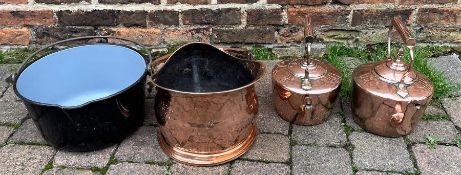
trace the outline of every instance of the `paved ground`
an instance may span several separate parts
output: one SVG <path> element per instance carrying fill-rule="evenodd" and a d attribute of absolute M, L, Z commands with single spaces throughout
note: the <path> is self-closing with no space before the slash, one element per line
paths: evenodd
<path fill-rule="evenodd" d="M 219 166 L 202 168 L 192 167 L 176 163 L 165 156 L 160 149 L 155 136 L 155 120 L 151 117 L 147 118 L 144 126 L 139 129 L 134 135 L 117 145 L 98 151 L 86 153 L 73 153 L 56 150 L 48 146 L 39 133 L 32 120 L 28 118 L 23 105 L 14 95 L 8 84 L 0 83 L 0 174 L 99 174 L 103 173 L 112 174 L 239 174 L 245 175 L 256 174 L 357 174 L 361 175 L 410 174 L 461 174 L 461 149 L 456 146 L 458 140 L 461 126 L 461 97 L 444 99 L 442 103 L 430 106 L 427 111 L 430 115 L 450 115 L 449 119 L 438 121 L 422 121 L 409 136 L 400 138 L 385 138 L 364 132 L 352 120 L 348 102 L 338 102 L 328 121 L 321 125 L 310 127 L 292 125 L 279 118 L 273 108 L 270 95 L 271 91 L 270 78 L 268 73 L 265 78 L 257 86 L 261 104 L 257 121 L 259 132 L 256 143 L 250 151 L 239 159 L 227 164 Z M 8 65 L 0 65 L 0 78 L 2 82 L 8 74 L 12 72 L 14 66 Z M 461 70 L 459 66 L 449 68 L 447 75 L 455 81 L 459 78 L 458 74 L 450 73 Z M 427 138 L 436 138 L 437 142 L 431 150 L 426 142 Z M 434 58 L 432 62 L 436 65 L 446 63 L 445 57 L 441 59 Z M 461 63 L 457 56 L 453 56 L 451 62 Z M 270 71 L 275 62 L 267 62 Z M 152 100 L 148 100 L 148 104 L 152 104 Z"/>

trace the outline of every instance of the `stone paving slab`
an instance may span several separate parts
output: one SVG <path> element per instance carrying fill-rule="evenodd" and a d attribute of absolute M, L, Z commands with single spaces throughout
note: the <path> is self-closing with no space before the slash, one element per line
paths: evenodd
<path fill-rule="evenodd" d="M 22 101 L 15 93 L 13 87 L 9 87 L 5 92 L 2 97 L 1 100 L 6 101 L 22 102 Z"/>
<path fill-rule="evenodd" d="M 132 174 L 141 175 L 147 175 L 158 174 L 158 175 L 162 174 L 166 174 L 167 170 L 167 167 L 153 164 L 130 163 L 126 162 L 123 162 L 118 164 L 110 166 L 107 172 L 107 175 L 134 175 Z"/>
<path fill-rule="evenodd" d="M 406 148 L 407 146 L 402 138 L 388 138 L 382 137 L 368 133 L 354 132 L 349 137 L 351 142 L 354 147 L 353 154 L 353 161 L 359 170 L 377 170 L 381 171 L 408 172 L 415 172 L 409 153 Z"/>
<path fill-rule="evenodd" d="M 279 163 L 264 163 L 260 162 L 242 161 L 235 161 L 232 166 L 230 173 L 232 175 L 285 175 L 289 175 L 290 173 L 290 168 L 288 165 Z"/>
<path fill-rule="evenodd" d="M 79 169 L 73 168 L 59 167 L 55 167 L 51 169 L 44 172 L 43 175 L 99 175 L 99 173 L 94 172 L 90 170 Z"/>
<path fill-rule="evenodd" d="M 358 175 L 399 175 L 399 173 L 390 173 L 386 172 L 370 171 L 359 171 L 355 174 Z"/>
<path fill-rule="evenodd" d="M 436 148 L 432 150 L 425 145 L 418 144 L 414 146 L 413 145 L 412 150 L 416 159 L 418 167 L 423 175 L 430 174 L 457 175 L 461 174 L 461 149 L 454 146 L 436 146 Z"/>
<path fill-rule="evenodd" d="M 457 84 L 461 84 L 461 60 L 460 60 L 458 55 L 457 54 L 454 54 L 450 55 L 433 58 L 430 58 L 426 61 L 428 61 L 428 66 L 433 68 L 434 69 L 442 72 L 448 80 L 452 82 Z M 456 94 L 461 96 L 461 90 L 458 90 Z"/>
<path fill-rule="evenodd" d="M 14 128 L 13 127 L 1 126 L 0 127 L 0 145 L 1 145 L 5 144 L 7 140 L 11 135 L 14 131 Z"/>
<path fill-rule="evenodd" d="M 12 101 L 1 98 L 0 101 L 0 111 L 0 124 L 21 124 L 21 123 L 27 116 L 27 112 L 22 102 Z"/>
<path fill-rule="evenodd" d="M 269 61 L 264 61 L 266 67 L 265 68 L 265 74 L 264 74 L 262 79 L 258 81 L 255 85 L 255 87 L 257 94 L 259 97 L 264 96 L 271 96 L 273 91 L 271 75 L 272 70 L 274 67 L 279 61 L 280 60 L 273 60 Z"/>
<path fill-rule="evenodd" d="M 264 133 L 277 133 L 281 134 L 288 135 L 289 127 L 290 123 L 282 119 L 277 113 L 273 104 L 272 97 L 273 96 L 262 96 L 264 97 L 259 97 L 259 111 L 256 120 L 258 131 Z"/>
<path fill-rule="evenodd" d="M 0 97 L 2 94 L 10 84 L 7 83 L 6 80 L 10 75 L 17 71 L 17 68 L 20 66 L 16 64 L 0 64 Z"/>
<path fill-rule="evenodd" d="M 447 98 L 442 101 L 443 106 L 450 117 L 453 123 L 459 128 L 461 128 L 461 106 L 460 108 L 461 101 L 461 97 L 456 97 L 458 98 Z"/>
<path fill-rule="evenodd" d="M 428 105 L 425 111 L 425 114 L 431 115 L 433 116 L 446 115 L 446 112 L 442 109 L 438 107 L 433 105 L 429 105 L 429 107 Z"/>
<path fill-rule="evenodd" d="M 351 127 L 355 130 L 358 131 L 363 130 L 353 119 L 353 115 L 351 109 L 351 105 L 350 101 L 342 100 L 342 108 L 345 120 L 346 120 L 346 124 Z"/>
<path fill-rule="evenodd" d="M 226 164 L 217 166 L 207 167 L 198 167 L 175 163 L 175 164 L 171 166 L 171 174 L 174 175 L 227 175 L 229 171 L 230 167 L 230 164 Z"/>
<path fill-rule="evenodd" d="M 346 135 L 343 128 L 341 124 L 342 118 L 337 114 L 333 114 L 335 115 L 331 115 L 327 121 L 321 124 L 314 126 L 309 126 L 293 125 L 293 129 L 292 136 L 294 140 L 295 140 L 297 144 L 316 145 L 327 146 L 342 146 L 346 144 L 347 140 Z"/>
<path fill-rule="evenodd" d="M 416 125 L 413 130 L 411 134 L 407 136 L 408 139 L 413 142 L 424 143 L 426 139 L 426 136 L 431 136 L 437 138 L 440 142 L 441 143 L 448 143 L 455 144 L 457 139 L 458 139 L 459 135 L 457 130 L 451 121 L 422 121 Z"/>
<path fill-rule="evenodd" d="M 54 166 L 76 167 L 77 168 L 91 168 L 95 167 L 100 168 L 104 167 L 109 162 L 110 158 L 116 147 L 115 145 L 101 150 L 90 152 L 71 152 L 63 151 L 61 150 L 56 153 L 54 160 Z"/>
<path fill-rule="evenodd" d="M 306 146 L 294 146 L 292 152 L 293 157 L 292 164 L 292 168 L 293 174 L 315 174 L 330 175 L 340 174 L 342 175 L 353 174 L 349 153 L 343 148 L 318 147 Z"/>
<path fill-rule="evenodd" d="M 290 142 L 288 137 L 283 135 L 277 134 L 258 134 L 256 141 L 252 147 L 243 157 L 243 158 L 247 159 L 264 161 L 277 162 L 287 162 L 290 157 Z"/>
<path fill-rule="evenodd" d="M 166 162 L 169 158 L 164 154 L 157 141 L 157 136 L 155 131 L 155 127 L 151 126 L 144 126 L 139 128 L 137 132 L 133 135 L 123 141 L 118 148 L 115 154 L 115 158 L 122 161 L 137 162 Z"/>
<path fill-rule="evenodd" d="M 10 144 L 0 148 L 0 174 L 39 174 L 47 163 L 48 163 L 55 153 L 55 151 L 50 147 L 45 146 L 41 146 L 19 145 Z"/>
<path fill-rule="evenodd" d="M 27 119 L 22 125 L 13 135 L 9 140 L 8 142 L 11 143 L 23 143 L 42 144 L 47 144 L 47 143 L 44 139 L 39 130 L 32 119 Z"/>
<path fill-rule="evenodd" d="M 158 124 L 155 118 L 154 101 L 154 99 L 146 99 L 145 104 L 145 112 L 144 125 L 158 125 Z"/>

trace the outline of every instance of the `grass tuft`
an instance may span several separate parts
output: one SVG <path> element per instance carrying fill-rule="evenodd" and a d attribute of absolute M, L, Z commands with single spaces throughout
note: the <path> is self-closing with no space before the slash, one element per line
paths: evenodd
<path fill-rule="evenodd" d="M 42 173 L 43 173 L 53 168 L 54 168 L 53 162 L 51 159 L 45 166 L 42 171 Z"/>
<path fill-rule="evenodd" d="M 259 60 L 273 60 L 277 58 L 276 56 L 272 51 L 272 49 L 263 47 L 257 47 L 253 46 L 251 49 L 251 52 L 254 58 L 254 59 Z"/>
<path fill-rule="evenodd" d="M 350 136 L 351 133 L 355 131 L 355 129 L 353 127 L 346 124 L 344 124 L 343 127 L 344 127 L 344 131 L 346 134 L 346 136 Z"/>
<path fill-rule="evenodd" d="M 436 148 L 436 146 L 440 141 L 440 139 L 434 136 L 430 135 L 426 135 L 425 138 L 425 143 L 428 147 L 428 148 L 432 150 Z"/>
<path fill-rule="evenodd" d="M 445 121 L 450 120 L 450 117 L 447 115 L 446 114 L 442 115 L 436 115 L 424 114 L 421 119 L 424 121 Z"/>

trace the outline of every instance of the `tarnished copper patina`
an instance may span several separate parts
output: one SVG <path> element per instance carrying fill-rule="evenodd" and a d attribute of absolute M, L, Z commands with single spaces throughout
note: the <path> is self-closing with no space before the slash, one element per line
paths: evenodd
<path fill-rule="evenodd" d="M 362 65 L 356 68 L 353 73 L 353 81 L 352 110 L 355 122 L 367 131 L 378 135 L 390 137 L 397 137 L 409 134 L 415 124 L 419 121 L 432 97 L 433 91 L 433 86 L 430 80 L 426 76 L 412 69 L 414 58 L 413 48 L 416 44 L 415 40 L 411 37 L 410 33 L 399 16 L 392 19 L 392 25 L 389 30 L 388 45 L 388 56 L 386 60 Z M 395 59 L 391 59 L 391 53 L 390 42 L 392 28 L 396 28 L 402 37 L 405 44 L 409 49 L 410 55 L 410 63 L 405 63 L 403 59 L 403 51 L 401 48 Z"/>
<path fill-rule="evenodd" d="M 341 76 L 338 70 L 329 63 L 315 59 L 310 58 L 310 47 L 311 43 L 314 39 L 313 30 L 310 17 L 306 17 L 305 28 L 304 32 L 306 45 L 305 53 L 304 57 L 295 59 L 282 61 L 277 64 L 272 71 L 273 97 L 275 107 L 278 113 L 284 120 L 300 125 L 316 125 L 322 123 L 327 119 L 339 92 L 341 81 Z"/>
<path fill-rule="evenodd" d="M 249 56 L 235 49 L 230 49 L 225 52 L 205 43 L 191 43 L 180 48 L 170 56 L 163 57 L 153 62 L 153 66 L 157 68 L 164 63 L 163 65 L 152 78 L 157 90 L 154 107 L 157 120 L 160 125 L 158 132 L 158 138 L 160 145 L 165 153 L 172 158 L 182 163 L 200 166 L 208 166 L 220 164 L 236 159 L 250 149 L 256 137 L 255 117 L 258 111 L 258 101 L 254 85 L 263 76 L 264 66 L 260 62 L 236 58 L 231 55 Z"/>

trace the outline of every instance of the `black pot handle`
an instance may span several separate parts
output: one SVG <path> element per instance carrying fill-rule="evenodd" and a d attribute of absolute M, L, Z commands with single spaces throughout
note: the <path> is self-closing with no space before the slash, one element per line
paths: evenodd
<path fill-rule="evenodd" d="M 81 36 L 83 37 L 79 37 L 71 38 L 59 41 L 56 42 L 45 46 L 38 50 L 34 52 L 28 57 L 25 59 L 19 68 L 17 72 L 12 75 L 8 78 L 11 82 L 15 84 L 17 80 L 17 75 L 19 75 L 28 65 L 28 64 L 33 57 L 39 53 L 51 47 L 55 46 L 59 44 L 68 42 L 73 41 L 81 40 L 100 39 L 104 39 L 103 42 L 107 42 L 107 39 L 114 39 L 131 42 L 138 46 L 139 46 L 147 51 L 147 47 L 135 41 L 125 38 L 113 36 Z M 146 60 L 148 74 L 151 74 L 151 70 L 150 66 L 149 66 L 152 60 L 152 56 L 150 52 L 148 52 L 148 60 Z"/>

